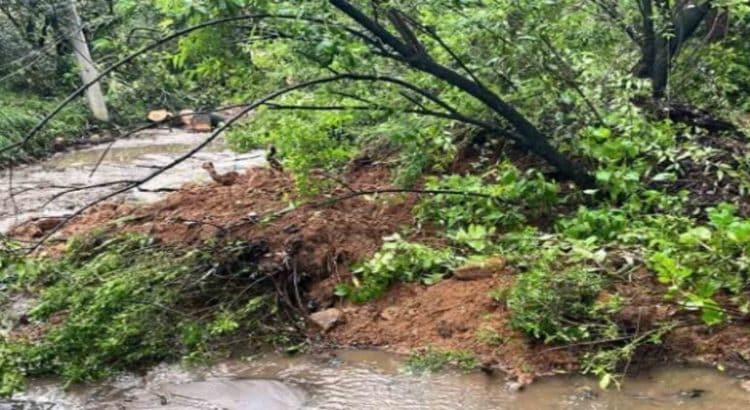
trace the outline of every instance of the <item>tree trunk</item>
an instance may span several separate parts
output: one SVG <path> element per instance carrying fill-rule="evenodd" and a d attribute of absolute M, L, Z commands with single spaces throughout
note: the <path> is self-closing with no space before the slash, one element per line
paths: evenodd
<path fill-rule="evenodd" d="M 650 0 L 638 0 L 643 22 L 642 27 L 642 58 L 633 70 L 636 76 L 651 79 L 653 97 L 657 99 L 662 98 L 666 92 L 671 63 L 674 58 L 679 52 L 682 46 L 696 31 L 699 26 L 705 19 L 711 9 L 711 3 L 707 1 L 699 5 L 695 5 L 691 2 L 684 2 L 678 5 L 675 11 L 671 10 L 667 2 L 658 2 L 658 9 L 662 17 L 674 15 L 669 22 L 670 27 L 659 30 L 660 34 L 656 34 L 656 30 L 654 26 L 654 3 Z"/>
<path fill-rule="evenodd" d="M 64 7 L 65 9 L 64 27 L 63 29 L 67 35 L 80 70 L 80 74 L 83 84 L 93 83 L 99 74 L 91 57 L 89 47 L 82 28 L 82 23 L 76 8 L 75 0 L 66 0 Z M 100 82 L 95 82 L 86 89 L 85 94 L 88 104 L 93 115 L 98 120 L 104 122 L 108 122 L 110 118 L 101 87 Z"/>
<path fill-rule="evenodd" d="M 556 168 L 559 174 L 573 181 L 582 188 L 590 188 L 595 186 L 594 178 L 551 145 L 544 134 L 533 125 L 519 112 L 499 96 L 482 84 L 466 77 L 447 67 L 436 62 L 429 54 L 400 16 L 400 12 L 394 9 L 389 10 L 389 18 L 401 37 L 397 37 L 380 24 L 366 15 L 356 6 L 346 0 L 328 0 L 331 4 L 347 15 L 386 45 L 392 48 L 399 56 L 399 60 L 417 70 L 421 71 L 447 83 L 474 97 L 495 113 L 509 122 L 517 132 L 515 140 L 526 150 L 537 155 Z"/>

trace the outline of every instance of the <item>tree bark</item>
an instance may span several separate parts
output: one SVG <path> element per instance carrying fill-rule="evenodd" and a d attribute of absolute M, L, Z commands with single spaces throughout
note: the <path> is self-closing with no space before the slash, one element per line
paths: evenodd
<path fill-rule="evenodd" d="M 712 9 L 711 2 L 707 0 L 698 6 L 690 2 L 680 2 L 674 11 L 670 9 L 668 3 L 663 1 L 657 1 L 659 12 L 671 26 L 660 30 L 658 35 L 654 25 L 654 5 L 652 0 L 637 0 L 642 16 L 642 56 L 633 73 L 640 78 L 650 78 L 652 83 L 652 94 L 655 99 L 663 98 L 667 88 L 671 63 L 680 50 L 682 45 L 693 35 Z"/>
<path fill-rule="evenodd" d="M 75 0 L 66 0 L 64 7 L 65 11 L 64 30 L 73 50 L 74 55 L 79 66 L 81 79 L 83 84 L 87 84 L 92 82 L 99 77 L 99 72 L 95 66 L 90 53 L 89 46 L 82 28 L 82 24 L 75 4 Z M 102 91 L 100 83 L 96 82 L 89 87 L 85 92 L 86 99 L 93 116 L 98 120 L 104 122 L 109 122 L 110 118 Z"/>

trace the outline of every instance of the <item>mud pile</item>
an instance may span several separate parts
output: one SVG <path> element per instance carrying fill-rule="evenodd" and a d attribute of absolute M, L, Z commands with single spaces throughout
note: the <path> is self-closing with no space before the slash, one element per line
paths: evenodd
<path fill-rule="evenodd" d="M 216 183 L 187 185 L 158 202 L 146 205 L 103 204 L 72 221 L 55 236 L 60 242 L 48 249 L 59 249 L 64 239 L 97 231 L 145 233 L 165 242 L 207 247 L 218 241 L 241 240 L 264 244 L 265 253 L 257 263 L 275 272 L 300 278 L 295 302 L 298 308 L 309 313 L 336 306 L 342 317 L 330 331 L 324 333 L 314 326 L 308 327 L 310 338 L 324 345 L 379 348 L 404 354 L 428 346 L 440 349 L 473 351 L 487 368 L 501 369 L 527 382 L 538 376 L 572 371 L 580 367 L 579 359 L 589 346 L 555 347 L 536 342 L 507 326 L 509 313 L 505 305 L 490 298 L 491 289 L 511 288 L 516 272 L 513 266 L 508 266 L 490 276 L 467 281 L 449 278 L 429 287 L 418 284 L 395 284 L 385 295 L 366 305 L 353 305 L 334 296 L 334 286 L 349 277 L 352 264 L 369 258 L 382 244 L 382 238 L 413 224 L 412 209 L 418 199 L 415 194 L 351 196 L 353 191 L 370 191 L 389 188 L 389 170 L 372 165 L 349 170 L 344 178 L 333 183 L 334 187 L 312 198 L 297 196 L 291 176 L 265 168 L 249 168 L 234 184 L 227 186 Z M 693 327 L 680 327 L 649 355 L 657 360 L 698 359 L 705 363 L 723 363 L 750 369 L 750 328 L 733 325 L 710 329 L 697 324 Z M 618 286 L 618 292 L 628 300 L 621 313 L 622 326 L 644 329 L 650 324 L 672 319 L 677 312 L 663 301 L 664 289 L 645 270 L 640 276 Z M 439 244 L 440 239 L 424 228 L 420 233 L 411 233 L 410 240 Z M 44 227 L 31 225 L 17 231 L 17 235 Z"/>

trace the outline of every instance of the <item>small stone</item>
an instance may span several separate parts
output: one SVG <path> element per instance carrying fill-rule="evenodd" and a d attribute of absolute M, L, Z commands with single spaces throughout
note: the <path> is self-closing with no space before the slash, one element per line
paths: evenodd
<path fill-rule="evenodd" d="M 53 141 L 52 145 L 54 150 L 57 151 L 61 151 L 65 150 L 67 143 L 66 145 L 66 140 L 62 137 L 56 137 Z"/>
<path fill-rule="evenodd" d="M 740 387 L 746 391 L 746 392 L 750 393 L 750 380 L 746 380 L 742 382 L 741 381 Z"/>
<path fill-rule="evenodd" d="M 598 394 L 595 390 L 588 386 L 582 386 L 575 389 L 575 397 L 580 400 L 592 400 L 597 398 Z"/>
<path fill-rule="evenodd" d="M 494 256 L 482 260 L 469 262 L 454 270 L 453 275 L 456 279 L 463 280 L 475 280 L 490 277 L 504 269 L 506 265 L 505 259 L 499 256 Z"/>
<path fill-rule="evenodd" d="M 525 387 L 526 385 L 520 382 L 516 381 L 514 381 L 506 383 L 506 390 L 512 393 L 516 393 L 522 391 Z"/>
<path fill-rule="evenodd" d="M 323 332 L 326 332 L 332 328 L 342 320 L 343 316 L 343 312 L 336 308 L 331 308 L 322 311 L 316 312 L 310 315 L 310 320 L 318 326 L 320 327 Z"/>
<path fill-rule="evenodd" d="M 394 306 L 392 306 L 385 308 L 380 314 L 380 318 L 387 321 L 393 321 L 399 312 L 398 308 Z"/>
<path fill-rule="evenodd" d="M 702 397 L 706 392 L 706 390 L 700 389 L 688 389 L 684 390 L 681 390 L 678 395 L 682 398 L 689 399 L 693 399 Z"/>

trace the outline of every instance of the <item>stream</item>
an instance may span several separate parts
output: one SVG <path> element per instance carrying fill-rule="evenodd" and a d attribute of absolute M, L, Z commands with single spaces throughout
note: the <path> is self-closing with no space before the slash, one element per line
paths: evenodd
<path fill-rule="evenodd" d="M 65 389 L 58 380 L 32 380 L 26 392 L 0 402 L 0 410 L 137 409 L 255 409 L 262 410 L 309 409 L 459 409 L 463 410 L 486 409 L 750 409 L 750 386 L 738 379 L 712 369 L 674 366 L 661 368 L 627 378 L 621 389 L 600 390 L 595 379 L 578 376 L 560 376 L 543 379 L 517 393 L 511 390 L 503 376 L 450 370 L 437 373 L 415 374 L 404 371 L 403 357 L 375 351 L 357 350 L 334 352 L 322 355 L 308 354 L 292 357 L 270 353 L 239 360 L 227 360 L 206 368 L 186 368 L 176 364 L 161 364 L 142 374 L 125 374 L 104 382 Z M 49 202 L 51 198 L 63 191 L 109 181 L 141 178 L 153 172 L 155 166 L 166 164 L 200 142 L 207 135 L 157 130 L 141 134 L 138 138 L 117 141 L 93 175 L 91 171 L 105 150 L 105 145 L 59 154 L 41 163 L 15 168 L 12 181 L 13 196 L 9 195 L 10 183 L 7 172 L 0 179 L 0 233 L 30 218 L 66 215 L 115 188 L 109 187 L 75 191 Z M 218 140 L 199 154 L 151 181 L 143 187 L 149 190 L 178 187 L 185 182 L 209 180 L 200 163 L 212 160 L 220 173 L 263 164 L 263 152 L 235 154 Z M 165 194 L 134 191 L 117 197 L 117 201 L 152 201 Z"/>
<path fill-rule="evenodd" d="M 65 391 L 54 381 L 35 381 L 25 394 L 17 396 L 0 409 L 37 410 L 87 409 L 104 410 L 135 409 L 239 409 L 276 410 L 297 409 L 344 410 L 351 409 L 374 410 L 387 409 L 474 410 L 507 409 L 532 410 L 555 409 L 620 409 L 624 410 L 671 409 L 706 409 L 737 410 L 750 408 L 750 393 L 740 388 L 740 381 L 711 369 L 686 367 L 666 367 L 627 379 L 621 389 L 600 390 L 595 379 L 578 376 L 561 376 L 543 379 L 519 392 L 511 392 L 502 376 L 492 376 L 479 372 L 466 373 L 452 370 L 416 375 L 403 370 L 403 357 L 375 351 L 341 351 L 320 356 L 313 354 L 290 357 L 270 353 L 248 359 L 226 361 L 209 368 L 187 370 L 177 365 L 160 365 L 141 375 L 127 374 L 107 382 L 90 386 L 78 386 Z"/>
<path fill-rule="evenodd" d="M 181 131 L 153 130 L 140 133 L 139 137 L 116 141 L 97 168 L 97 163 L 109 144 L 104 144 L 84 149 L 57 154 L 48 160 L 34 164 L 15 168 L 10 180 L 7 170 L 3 172 L 0 181 L 0 232 L 6 232 L 13 226 L 34 218 L 63 216 L 124 185 L 75 190 L 58 198 L 54 196 L 65 191 L 115 181 L 142 179 L 177 158 L 205 139 L 208 135 Z M 265 162 L 262 150 L 240 155 L 232 151 L 220 139 L 213 142 L 202 151 L 143 185 L 143 190 L 133 190 L 116 198 L 115 201 L 154 201 L 165 194 L 150 191 L 177 188 L 184 183 L 193 181 L 202 182 L 209 180 L 208 174 L 200 167 L 203 162 L 210 161 L 214 163 L 218 172 L 239 171 Z M 11 184 L 14 195 L 9 195 Z"/>

